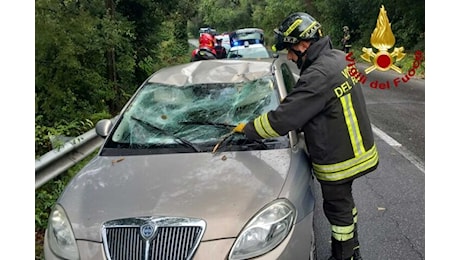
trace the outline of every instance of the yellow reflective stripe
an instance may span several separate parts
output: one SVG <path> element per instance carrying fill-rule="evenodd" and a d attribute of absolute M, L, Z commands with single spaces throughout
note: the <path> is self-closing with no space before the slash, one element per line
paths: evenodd
<path fill-rule="evenodd" d="M 346 226 L 340 226 L 332 225 L 331 227 L 332 231 L 332 235 L 336 240 L 341 241 L 346 241 L 352 239 L 354 236 L 354 229 L 355 225 L 353 223 L 352 225 Z"/>
<path fill-rule="evenodd" d="M 306 34 L 310 34 L 310 30 L 318 23 L 315 21 L 311 23 L 311 25 L 306 28 L 300 35 L 300 37 L 304 37 Z"/>
<path fill-rule="evenodd" d="M 289 28 L 284 32 L 284 36 L 289 36 L 292 31 L 296 28 L 302 23 L 302 19 L 297 19 L 297 20 L 293 22 Z"/>
<path fill-rule="evenodd" d="M 268 114 L 266 113 L 258 117 L 254 120 L 254 126 L 257 133 L 263 138 L 264 138 L 276 137 L 281 136 L 272 128 L 268 119 Z"/>
<path fill-rule="evenodd" d="M 371 149 L 359 157 L 356 157 L 340 163 L 328 165 L 321 165 L 313 163 L 313 168 L 318 179 L 326 181 L 335 181 L 344 179 L 366 170 L 376 165 L 378 161 L 378 153 L 374 144 Z"/>
<path fill-rule="evenodd" d="M 331 226 L 332 232 L 336 233 L 345 234 L 352 233 L 354 230 L 354 224 L 347 226 L 341 226 L 333 225 Z"/>
<path fill-rule="evenodd" d="M 355 157 L 357 157 L 365 152 L 365 150 L 362 139 L 357 118 L 356 119 L 356 115 L 351 99 L 351 94 L 346 94 L 340 98 L 342 105 L 344 115 L 348 130 Z"/>
<path fill-rule="evenodd" d="M 377 152 L 376 148 L 374 144 L 369 150 L 360 156 L 359 157 L 355 157 L 345 161 L 339 163 L 333 164 L 322 165 L 314 163 L 313 164 L 313 165 L 315 172 L 322 173 L 331 173 L 344 171 L 351 168 L 368 161 L 372 159 L 372 158 L 376 156 Z"/>
<path fill-rule="evenodd" d="M 354 224 L 355 222 L 355 225 L 358 221 L 358 214 L 357 209 L 355 206 L 352 210 Z"/>
<path fill-rule="evenodd" d="M 332 236 L 338 241 L 346 241 L 351 239 L 355 236 L 354 235 L 353 233 L 349 234 L 337 234 L 333 233 Z"/>

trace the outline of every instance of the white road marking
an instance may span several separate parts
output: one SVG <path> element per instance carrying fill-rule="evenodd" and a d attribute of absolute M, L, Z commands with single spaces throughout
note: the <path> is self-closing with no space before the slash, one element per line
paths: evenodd
<path fill-rule="evenodd" d="M 376 135 L 391 146 L 397 151 L 405 158 L 408 160 L 415 166 L 423 173 L 425 173 L 424 164 L 424 162 L 419 158 L 411 152 L 404 147 L 398 142 L 381 130 L 374 125 L 372 125 L 372 128 L 375 135 Z"/>
<path fill-rule="evenodd" d="M 374 125 L 372 125 L 373 132 L 383 140 L 391 146 L 396 147 L 401 147 L 401 144 L 388 135 L 384 132 L 378 128 Z"/>

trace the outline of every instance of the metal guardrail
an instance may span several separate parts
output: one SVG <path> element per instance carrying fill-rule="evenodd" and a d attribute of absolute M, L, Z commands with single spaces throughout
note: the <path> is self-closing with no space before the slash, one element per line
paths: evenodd
<path fill-rule="evenodd" d="M 101 146 L 104 140 L 105 139 L 97 135 L 95 129 L 89 131 L 67 142 L 61 147 L 48 152 L 35 161 L 35 189 L 37 189 L 50 180 L 64 172 L 88 156 Z"/>
<path fill-rule="evenodd" d="M 104 140 L 104 139 L 96 134 L 95 127 L 93 129 L 65 143 L 63 146 L 48 152 L 35 161 L 35 189 L 37 189 L 49 181 L 67 170 L 88 156 L 101 146 Z M 196 38 L 195 40 L 189 40 L 189 43 L 193 45 L 198 45 Z M 111 119 L 115 121 L 115 118 Z"/>

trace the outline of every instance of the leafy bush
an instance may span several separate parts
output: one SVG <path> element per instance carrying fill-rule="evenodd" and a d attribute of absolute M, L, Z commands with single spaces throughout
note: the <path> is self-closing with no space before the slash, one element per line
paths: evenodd
<path fill-rule="evenodd" d="M 406 53 L 406 57 L 400 61 L 395 62 L 395 65 L 401 68 L 403 72 L 406 72 L 410 70 L 414 65 L 415 59 L 416 61 L 416 57 L 415 53 Z M 422 53 L 422 59 L 419 64 L 419 67 L 415 69 L 416 74 L 415 75 L 421 78 L 425 78 L 425 64 L 424 53 Z"/>
<path fill-rule="evenodd" d="M 73 138 L 83 134 L 93 128 L 94 128 L 96 122 L 102 119 L 110 118 L 112 117 L 109 113 L 105 112 L 101 112 L 93 115 L 88 119 L 80 120 L 76 120 L 71 122 L 67 122 L 64 120 L 55 123 L 53 127 L 43 125 L 41 121 L 43 115 L 36 115 L 35 120 L 35 154 L 37 158 L 52 150 L 63 146 L 66 140 L 64 139 L 55 138 L 61 136 Z M 52 142 L 55 140 L 57 142 Z"/>

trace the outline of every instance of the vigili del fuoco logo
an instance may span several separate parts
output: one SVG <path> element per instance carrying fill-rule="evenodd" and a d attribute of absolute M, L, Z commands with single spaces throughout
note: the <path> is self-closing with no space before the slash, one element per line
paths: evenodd
<path fill-rule="evenodd" d="M 375 54 L 374 49 L 363 47 L 362 49 L 363 53 L 360 57 L 371 64 L 373 64 L 365 69 L 365 74 L 359 72 L 356 68 L 354 59 L 352 57 L 353 53 L 348 53 L 346 57 L 349 68 L 350 75 L 354 77 L 364 84 L 367 80 L 366 75 L 375 70 L 384 71 L 393 70 L 403 75 L 402 69 L 395 65 L 395 61 L 399 61 L 405 58 L 404 47 L 395 47 L 390 53 L 390 49 L 395 45 L 396 40 L 391 28 L 391 24 L 388 19 L 386 11 L 382 5 L 378 16 L 376 26 L 370 38 L 371 45 L 378 50 Z M 392 85 L 397 88 L 399 84 L 408 82 L 416 73 L 416 69 L 420 67 L 421 62 L 423 58 L 423 53 L 418 50 L 414 53 L 415 58 L 410 69 L 401 77 L 395 77 L 390 84 L 390 81 L 382 82 L 377 81 L 377 80 L 370 83 L 370 88 L 389 89 L 391 84 Z"/>

